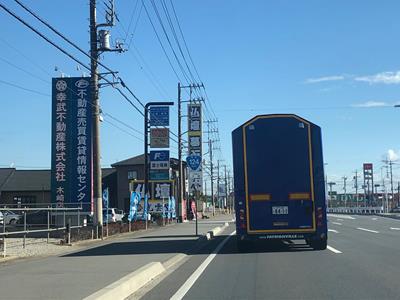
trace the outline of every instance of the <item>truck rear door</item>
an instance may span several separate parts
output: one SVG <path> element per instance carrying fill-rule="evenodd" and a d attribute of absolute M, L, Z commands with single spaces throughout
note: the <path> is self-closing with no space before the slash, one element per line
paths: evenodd
<path fill-rule="evenodd" d="M 314 202 L 310 124 L 295 116 L 274 115 L 270 116 L 260 116 L 243 126 L 246 207 L 247 227 L 248 233 L 267 233 L 308 232 L 315 231 Z"/>

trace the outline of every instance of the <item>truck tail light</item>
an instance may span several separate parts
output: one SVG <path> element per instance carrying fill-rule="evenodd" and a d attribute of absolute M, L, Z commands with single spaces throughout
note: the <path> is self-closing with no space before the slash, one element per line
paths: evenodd
<path fill-rule="evenodd" d="M 319 227 L 323 226 L 323 209 L 320 207 L 318 207 L 317 210 L 317 226 Z"/>
<path fill-rule="evenodd" d="M 244 209 L 240 209 L 239 212 L 239 225 L 241 229 L 245 229 L 246 228 L 245 215 Z"/>
<path fill-rule="evenodd" d="M 241 209 L 239 211 L 239 218 L 242 223 L 244 220 L 244 211 L 245 210 Z"/>

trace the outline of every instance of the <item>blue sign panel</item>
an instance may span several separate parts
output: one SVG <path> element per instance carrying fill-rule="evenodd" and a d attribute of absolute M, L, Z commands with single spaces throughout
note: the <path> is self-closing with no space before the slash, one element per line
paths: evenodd
<path fill-rule="evenodd" d="M 169 163 L 169 150 L 160 150 L 158 151 L 150 151 L 150 160 L 151 162 L 168 161 Z"/>
<path fill-rule="evenodd" d="M 53 78 L 52 83 L 52 166 L 51 179 L 52 201 L 59 207 L 64 207 L 81 205 L 85 211 L 92 211 L 92 111 L 90 87 L 90 79 L 79 77 L 77 78 Z"/>
<path fill-rule="evenodd" d="M 202 159 L 200 155 L 189 155 L 186 160 L 188 165 L 191 170 L 196 171 L 201 167 Z"/>
<path fill-rule="evenodd" d="M 167 106 L 151 106 L 150 109 L 150 126 L 169 126 L 169 107 Z"/>

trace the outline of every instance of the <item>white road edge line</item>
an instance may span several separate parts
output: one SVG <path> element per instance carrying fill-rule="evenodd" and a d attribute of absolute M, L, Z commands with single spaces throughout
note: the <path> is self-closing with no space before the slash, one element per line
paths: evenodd
<path fill-rule="evenodd" d="M 221 242 L 217 247 L 203 262 L 178 290 L 170 299 L 173 300 L 179 300 L 183 298 L 190 289 L 205 270 L 207 267 L 226 243 L 230 237 L 236 233 L 236 231 L 234 231 Z"/>
<path fill-rule="evenodd" d="M 328 245 L 327 248 L 329 250 L 337 254 L 341 254 L 342 252 Z"/>
<path fill-rule="evenodd" d="M 329 232 L 340 233 L 336 230 L 332 229 L 328 229 Z"/>
<path fill-rule="evenodd" d="M 342 225 L 342 223 L 334 222 L 330 222 L 333 224 L 338 225 Z"/>
<path fill-rule="evenodd" d="M 389 228 L 392 230 L 400 230 L 400 228 L 392 227 Z"/>
<path fill-rule="evenodd" d="M 358 227 L 357 229 L 359 230 L 375 233 L 380 233 L 378 231 L 367 229 Z"/>

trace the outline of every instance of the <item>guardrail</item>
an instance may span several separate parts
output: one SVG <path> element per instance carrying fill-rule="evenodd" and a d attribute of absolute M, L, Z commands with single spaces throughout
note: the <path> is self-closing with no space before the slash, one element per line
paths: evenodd
<path fill-rule="evenodd" d="M 385 211 L 383 207 L 336 207 L 334 208 L 328 208 L 327 211 L 328 213 L 332 213 L 351 214 L 364 214 L 368 215 L 375 214 L 381 214 L 385 213 Z"/>
<path fill-rule="evenodd" d="M 47 231 L 47 243 L 49 243 L 51 232 L 65 231 L 65 239 L 67 244 L 70 244 L 71 238 L 71 229 L 79 229 L 87 226 L 87 215 L 82 213 L 82 207 L 68 208 L 61 208 L 47 207 L 37 208 L 27 207 L 21 208 L 5 207 L 0 209 L 3 213 L 2 228 L 2 232 L 0 232 L 0 237 L 2 237 L 2 254 L 4 258 L 6 255 L 7 244 L 6 237 L 17 236 L 22 236 L 23 240 L 23 248 L 26 249 L 26 239 L 29 234 L 46 233 Z M 30 224 L 27 220 L 27 212 L 47 212 L 46 220 L 48 224 L 37 222 L 32 222 Z M 12 224 L 7 224 L 7 215 L 3 212 L 14 212 L 21 212 L 21 214 L 16 214 L 18 219 L 18 223 Z M 39 220 L 43 221 L 43 216 L 39 216 Z M 8 231 L 6 230 L 11 227 L 13 231 Z M 36 229 L 28 229 L 32 227 Z M 19 228 L 22 230 L 15 230 Z"/>

